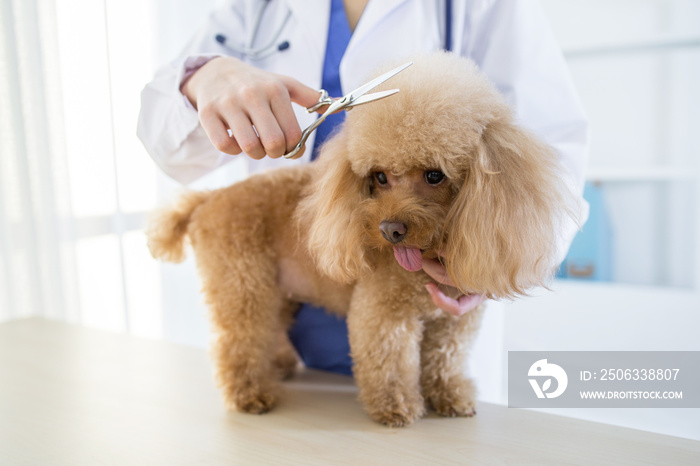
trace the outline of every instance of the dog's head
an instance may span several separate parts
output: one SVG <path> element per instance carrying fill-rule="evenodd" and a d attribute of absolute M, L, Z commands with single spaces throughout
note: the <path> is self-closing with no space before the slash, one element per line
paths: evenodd
<path fill-rule="evenodd" d="M 528 288 L 546 283 L 555 269 L 557 239 L 564 216 L 568 214 L 571 201 L 553 150 L 514 124 L 511 112 L 501 96 L 471 62 L 443 53 L 415 58 L 414 65 L 393 78 L 381 88 L 400 88 L 400 94 L 349 111 L 343 129 L 324 145 L 308 195 L 297 210 L 298 219 L 309 232 L 309 250 L 321 269 L 336 280 L 350 282 L 373 268 L 378 254 L 393 254 L 399 265 L 412 272 L 421 269 L 422 257 L 441 256 L 450 277 L 464 293 L 480 293 L 492 298 L 524 294 Z"/>

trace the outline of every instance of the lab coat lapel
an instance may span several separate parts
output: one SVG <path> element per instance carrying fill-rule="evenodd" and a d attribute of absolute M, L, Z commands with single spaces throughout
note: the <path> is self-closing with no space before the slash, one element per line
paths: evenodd
<path fill-rule="evenodd" d="M 343 92 L 348 92 L 364 83 L 370 78 L 369 74 L 377 69 L 380 65 L 384 64 L 389 57 L 379 54 L 375 54 L 371 43 L 367 42 L 368 37 L 374 36 L 378 29 L 384 34 L 391 34 L 391 31 L 386 31 L 386 17 L 409 0 L 369 0 L 352 36 L 340 65 L 341 80 Z M 403 55 L 403 51 L 397 50 L 398 55 Z"/>
<path fill-rule="evenodd" d="M 353 34 L 353 38 L 348 46 L 348 50 L 353 46 L 353 42 L 357 42 L 374 29 L 383 23 L 384 18 L 395 9 L 408 0 L 369 0 Z"/>

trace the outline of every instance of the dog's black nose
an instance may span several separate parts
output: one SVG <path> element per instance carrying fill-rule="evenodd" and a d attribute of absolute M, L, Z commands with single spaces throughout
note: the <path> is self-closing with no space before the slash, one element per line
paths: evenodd
<path fill-rule="evenodd" d="M 407 231 L 407 227 L 405 224 L 396 222 L 390 222 L 385 220 L 380 223 L 379 228 L 384 238 L 388 241 L 394 244 L 398 243 L 403 240 L 405 236 Z"/>

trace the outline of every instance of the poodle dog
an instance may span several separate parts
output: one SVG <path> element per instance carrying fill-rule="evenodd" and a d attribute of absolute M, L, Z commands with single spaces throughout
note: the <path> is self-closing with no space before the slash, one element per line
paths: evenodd
<path fill-rule="evenodd" d="M 525 294 L 530 287 L 546 284 L 555 269 L 557 236 L 571 200 L 553 150 L 514 124 L 512 113 L 500 95 L 471 62 L 445 53 L 415 57 L 414 64 L 381 88 L 398 87 L 402 92 L 389 98 L 353 109 L 340 130 L 323 147 L 318 162 L 261 173 L 221 190 L 184 194 L 178 205 L 157 215 L 149 229 L 149 247 L 154 257 L 176 262 L 184 259 L 183 239 L 187 235 L 195 253 L 216 337 L 213 349 L 217 379 L 227 406 L 251 413 L 264 413 L 275 405 L 279 377 L 293 371 L 297 361 L 285 333 L 300 303 L 308 302 L 347 317 L 353 367 L 361 402 L 371 418 L 387 426 L 408 426 L 429 408 L 444 416 L 473 416 L 476 389 L 465 373 L 469 347 L 477 332 L 484 305 L 458 318 L 436 308 L 427 289 L 433 281 L 421 268 L 423 258 L 439 258 L 457 288 L 441 286 L 436 292 L 455 299 L 463 293 L 502 299 Z"/>

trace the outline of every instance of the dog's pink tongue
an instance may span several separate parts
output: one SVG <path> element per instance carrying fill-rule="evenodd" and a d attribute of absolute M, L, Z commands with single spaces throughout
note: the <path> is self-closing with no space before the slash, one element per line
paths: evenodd
<path fill-rule="evenodd" d="M 422 258 L 420 250 L 416 248 L 409 248 L 398 246 L 394 246 L 393 249 L 396 260 L 406 271 L 415 272 L 422 269 Z"/>

